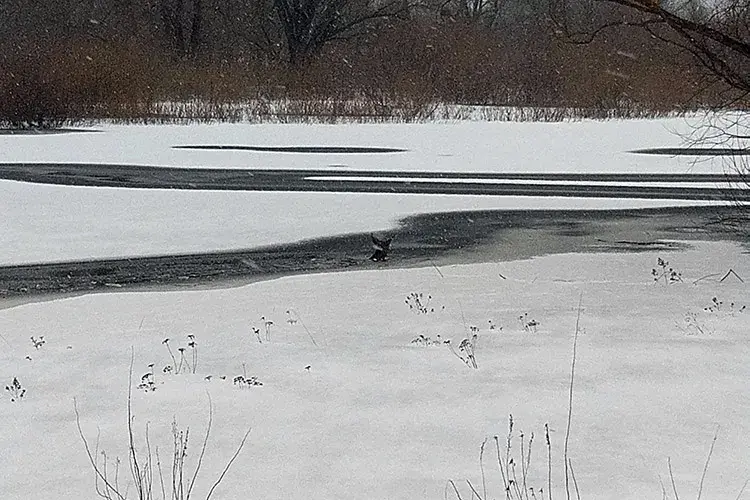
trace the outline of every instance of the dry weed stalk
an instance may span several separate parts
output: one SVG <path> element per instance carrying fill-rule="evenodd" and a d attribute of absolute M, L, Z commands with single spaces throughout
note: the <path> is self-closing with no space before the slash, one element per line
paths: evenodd
<path fill-rule="evenodd" d="M 141 455 L 137 449 L 134 429 L 134 418 L 132 414 L 132 392 L 133 354 L 131 350 L 127 405 L 128 463 L 132 480 L 138 500 L 151 500 L 155 499 L 154 486 L 154 457 L 156 457 L 156 472 L 159 477 L 162 500 L 189 500 L 201 470 L 213 422 L 213 408 L 210 396 L 208 397 L 209 411 L 207 425 L 198 459 L 191 477 L 186 466 L 189 432 L 189 427 L 181 430 L 174 419 L 172 425 L 172 460 L 169 475 L 172 490 L 167 492 L 158 446 L 152 454 L 148 423 L 145 429 L 145 456 Z M 82 429 L 77 402 L 74 398 L 74 408 L 77 428 L 95 476 L 95 489 L 98 495 L 106 500 L 128 500 L 128 487 L 123 491 L 119 483 L 119 472 L 120 460 L 116 457 L 114 467 L 114 477 L 110 475 L 111 467 L 106 452 L 99 450 L 99 433 L 97 437 L 95 449 L 93 453 Z M 204 500 L 209 500 L 242 450 L 250 433 L 248 428 L 236 450 L 206 495 Z M 101 453 L 102 460 L 97 459 Z"/>

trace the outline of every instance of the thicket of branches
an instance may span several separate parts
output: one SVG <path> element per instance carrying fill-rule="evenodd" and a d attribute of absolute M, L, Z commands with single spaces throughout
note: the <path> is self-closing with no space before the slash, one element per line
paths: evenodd
<path fill-rule="evenodd" d="M 723 150 L 725 155 L 720 157 L 726 172 L 741 175 L 743 188 L 750 183 L 750 54 L 750 0 L 595 0 L 593 4 L 604 11 L 613 8 L 607 17 L 593 20 L 584 20 L 572 0 L 552 0 L 550 11 L 552 20 L 561 36 L 573 44 L 588 45 L 607 34 L 609 30 L 627 28 L 646 33 L 660 43 L 655 49 L 655 54 L 668 52 L 675 49 L 689 57 L 695 72 L 703 82 L 698 88 L 713 98 L 701 103 L 705 113 L 695 124 L 692 134 L 685 138 L 691 146 Z M 750 228 L 750 205 L 738 202 L 739 216 L 729 221 L 735 229 L 746 231 Z"/>
<path fill-rule="evenodd" d="M 189 114 L 184 108 L 164 108 L 163 103 L 200 101 L 205 116 L 226 120 L 238 117 L 228 103 L 253 102 L 260 114 L 274 102 L 327 102 L 332 113 L 337 111 L 330 103 L 350 102 L 350 112 L 391 113 L 395 105 L 401 109 L 419 109 L 437 103 L 570 107 L 596 109 L 646 109 L 658 112 L 724 105 L 747 108 L 747 0 L 729 0 L 708 4 L 690 0 L 672 6 L 649 0 L 260 0 L 0 0 L 0 122 L 17 126 L 54 126 L 74 118 L 161 119 Z M 369 103 L 366 111 L 356 107 L 363 102 Z"/>

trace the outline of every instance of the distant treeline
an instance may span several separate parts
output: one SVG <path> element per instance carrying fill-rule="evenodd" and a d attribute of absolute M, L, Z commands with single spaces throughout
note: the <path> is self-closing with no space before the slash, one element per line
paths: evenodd
<path fill-rule="evenodd" d="M 201 102 L 202 110 L 218 119 L 232 117 L 227 104 L 246 101 L 258 106 L 277 101 L 326 103 L 335 114 L 335 104 L 356 112 L 357 106 L 368 102 L 368 112 L 389 114 L 396 107 L 421 109 L 433 103 L 669 111 L 713 104 L 725 89 L 709 83 L 689 56 L 642 29 L 623 27 L 607 29 L 589 43 L 575 44 L 561 34 L 549 0 L 54 0 L 0 0 L 0 122 L 31 126 L 79 118 L 148 119 L 171 113 L 164 103 Z M 588 0 L 572 0 L 567 4 L 578 29 L 594 29 L 629 14 L 614 6 Z"/>

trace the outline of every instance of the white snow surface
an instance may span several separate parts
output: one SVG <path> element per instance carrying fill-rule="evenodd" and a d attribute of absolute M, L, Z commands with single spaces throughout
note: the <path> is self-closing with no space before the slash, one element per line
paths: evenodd
<path fill-rule="evenodd" d="M 319 181 L 341 181 L 383 183 L 407 183 L 468 184 L 506 185 L 515 186 L 525 186 L 531 182 L 535 185 L 553 186 L 568 185 L 607 186 L 634 187 L 672 187 L 678 184 L 671 182 L 639 182 L 617 181 L 539 180 L 527 181 L 516 179 L 457 178 L 451 177 L 436 178 L 424 177 L 398 177 L 334 175 L 326 176 L 306 176 L 304 180 Z M 680 182 L 678 186 L 688 188 L 702 188 L 745 189 L 740 183 L 733 181 L 726 182 Z"/>
<path fill-rule="evenodd" d="M 0 135 L 0 162 L 74 162 L 215 168 L 344 168 L 358 170 L 494 172 L 653 172 L 660 173 L 715 172 L 720 165 L 683 158 L 631 154 L 626 151 L 640 148 L 681 146 L 681 135 L 690 132 L 690 122 L 682 119 L 632 121 L 541 123 L 469 122 L 413 124 L 280 125 L 220 124 L 209 125 L 101 126 L 98 132 L 51 135 Z M 700 202 L 478 196 L 169 191 L 46 186 L 0 180 L 0 198 L 2 202 L 0 265 L 133 256 L 176 254 L 255 247 L 343 233 L 390 230 L 400 218 L 417 213 L 482 209 L 592 209 L 695 205 Z M 268 146 L 366 146 L 406 148 L 408 152 L 380 154 L 308 154 L 231 151 L 176 150 L 171 146 L 200 144 Z"/>
<path fill-rule="evenodd" d="M 213 403 L 213 429 L 193 497 L 203 499 L 249 427 L 249 441 L 212 498 L 219 500 L 255 498 L 326 499 L 457 498 L 444 490 L 449 479 L 455 480 L 463 498 L 471 498 L 466 479 L 483 493 L 479 459 L 482 442 L 489 437 L 484 454 L 487 498 L 503 498 L 492 436 L 498 435 L 503 456 L 509 413 L 514 418 L 513 445 L 517 462 L 520 431 L 534 435 L 528 486 L 547 489 L 544 424 L 551 428 L 553 498 L 564 498 L 563 455 L 573 341 L 580 297 L 581 303 L 569 454 L 583 498 L 627 500 L 674 497 L 667 465 L 669 458 L 680 498 L 695 498 L 714 434 L 718 433 L 703 487 L 703 498 L 735 500 L 750 471 L 749 312 L 740 310 L 749 300 L 750 257 L 731 243 L 697 243 L 691 250 L 667 253 L 555 255 L 520 261 L 405 270 L 391 269 L 288 277 L 230 289 L 96 294 L 0 309 L 0 378 L 6 386 L 15 376 L 28 391 L 21 401 L 0 400 L 4 429 L 0 436 L 0 498 L 11 500 L 95 499 L 94 477 L 76 428 L 73 399 L 77 401 L 83 430 L 92 449 L 97 441 L 110 459 L 121 457 L 120 485 L 128 484 L 126 400 L 132 348 L 135 385 L 153 362 L 157 390 L 132 392 L 136 448 L 144 454 L 144 429 L 148 422 L 152 452 L 157 446 L 168 481 L 172 418 L 191 431 L 187 460 L 193 473 L 207 419 L 209 394 Z M 476 370 L 467 367 L 444 345 L 424 347 L 410 343 L 419 335 L 458 342 L 471 335 L 471 326 L 477 326 Z M 187 335 L 195 335 L 199 357 L 195 374 L 163 374 L 163 366 L 173 363 L 162 340 L 168 338 L 174 352 L 187 344 Z M 655 284 L 650 273 L 660 256 L 681 273 L 683 282 Z M 405 304 L 410 293 L 422 293 L 432 312 L 417 314 Z M 265 385 L 240 389 L 231 381 L 245 372 Z M 540 322 L 535 333 L 523 330 L 520 316 Z M 719 280 L 730 268 L 747 281 Z M 35 350 L 29 338 L 43 336 L 47 343 Z M 266 340 L 262 317 L 274 322 Z M 718 311 L 707 310 L 715 296 L 722 303 Z M 259 343 L 251 328 L 260 328 L 263 342 Z M 154 498 L 162 498 L 156 478 Z"/>
<path fill-rule="evenodd" d="M 410 124 L 351 124 L 329 125 L 292 124 L 208 124 L 147 126 L 135 125 L 105 125 L 96 129 L 101 132 L 49 135 L 0 136 L 0 162 L 86 162 L 212 168 L 271 168 L 318 169 L 332 166 L 356 170 L 499 172 L 696 172 L 712 172 L 714 166 L 704 162 L 694 163 L 688 158 L 627 153 L 637 149 L 681 146 L 693 123 L 690 119 L 674 119 L 591 121 L 552 123 L 489 122 L 474 121 Z M 183 145 L 298 146 L 344 146 L 400 148 L 408 151 L 400 153 L 352 154 L 313 154 L 171 149 Z"/>

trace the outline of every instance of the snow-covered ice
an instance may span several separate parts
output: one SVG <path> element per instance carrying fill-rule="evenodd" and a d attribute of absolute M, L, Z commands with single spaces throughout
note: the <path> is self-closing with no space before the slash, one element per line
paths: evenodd
<path fill-rule="evenodd" d="M 51 135 L 0 136 L 0 162 L 85 162 L 165 166 L 241 168 L 272 168 L 319 169 L 333 165 L 354 170 L 517 172 L 696 172 L 711 171 L 713 167 L 707 162 L 692 163 L 690 158 L 653 155 L 631 154 L 631 150 L 682 146 L 685 135 L 691 132 L 691 119 L 676 119 L 591 121 L 554 123 L 470 122 L 407 124 L 351 124 L 329 125 L 287 124 L 210 124 L 149 126 L 133 125 L 110 125 L 99 127 L 100 132 Z M 369 154 L 309 154 L 171 149 L 186 145 L 314 146 L 388 147 L 406 149 L 403 153 Z"/>
<path fill-rule="evenodd" d="M 750 470 L 749 326 L 748 285 L 733 277 L 718 281 L 730 268 L 747 280 L 750 275 L 749 255 L 731 243 L 697 243 L 691 250 L 667 253 L 558 255 L 518 261 L 403 270 L 389 269 L 290 277 L 224 290 L 95 294 L 0 309 L 0 378 L 6 386 L 15 376 L 28 392 L 21 402 L 0 401 L 5 432 L 0 433 L 0 499 L 96 498 L 94 478 L 75 426 L 73 398 L 77 400 L 85 434 L 111 457 L 127 458 L 126 405 L 130 349 L 134 352 L 135 385 L 154 362 L 156 391 L 133 393 L 136 438 L 142 444 L 145 425 L 149 423 L 151 447 L 159 446 L 162 462 L 169 462 L 171 418 L 190 427 L 192 438 L 188 461 L 197 459 L 210 394 L 214 407 L 213 432 L 195 498 L 203 498 L 248 427 L 250 440 L 213 498 L 352 499 L 443 498 L 448 478 L 456 481 L 465 498 L 471 498 L 464 479 L 481 486 L 479 455 L 481 441 L 490 437 L 484 463 L 490 498 L 502 498 L 492 436 L 505 438 L 509 413 L 515 420 L 514 439 L 535 432 L 529 486 L 546 488 L 545 422 L 551 426 L 554 497 L 563 499 L 562 460 L 571 354 L 579 297 L 582 301 L 574 397 L 570 455 L 583 498 L 624 500 L 662 497 L 661 481 L 672 499 L 667 461 L 669 457 L 680 497 L 695 497 L 713 434 L 719 432 L 704 486 L 704 498 L 735 499 Z M 460 343 L 474 325 L 478 330 L 476 371 L 463 364 L 445 345 L 421 346 L 411 343 L 418 335 Z M 173 363 L 162 341 L 169 337 L 173 350 L 186 345 L 188 335 L 195 335 L 199 353 L 196 374 L 163 374 L 163 367 Z M 683 277 L 675 284 L 655 283 L 650 273 L 661 256 Z M 428 314 L 416 314 L 406 303 L 410 293 L 422 293 Z M 239 388 L 231 381 L 242 374 L 258 377 L 264 386 Z M 520 317 L 539 322 L 535 332 L 524 331 Z M 261 317 L 274 322 L 267 341 Z M 128 471 L 125 461 L 120 467 L 120 482 L 125 484 Z M 32 347 L 31 336 L 47 341 L 38 349 Z M 713 297 L 723 304 L 712 312 Z M 251 327 L 261 329 L 261 344 Z"/>
<path fill-rule="evenodd" d="M 13 403 L 8 390 L 1 393 L 0 500 L 96 498 L 94 475 L 75 425 L 74 397 L 89 444 L 120 460 L 119 483 L 129 482 L 127 426 L 128 373 L 132 351 L 135 386 L 153 363 L 154 391 L 133 390 L 136 444 L 143 453 L 145 427 L 164 464 L 170 464 L 172 420 L 190 428 L 188 462 L 195 465 L 207 417 L 209 394 L 214 408 L 212 435 L 193 498 L 204 498 L 248 427 L 251 438 L 212 498 L 229 500 L 250 498 L 326 499 L 456 498 L 445 488 L 454 479 L 464 498 L 472 498 L 465 479 L 484 491 L 479 459 L 481 442 L 490 437 L 483 457 L 488 498 L 503 498 L 492 438 L 505 439 L 510 413 L 515 420 L 514 441 L 535 432 L 528 486 L 546 489 L 545 422 L 551 428 L 553 498 L 564 498 L 562 451 L 567 417 L 572 345 L 581 300 L 570 453 L 582 498 L 618 499 L 673 498 L 668 458 L 680 498 L 696 496 L 714 433 L 719 432 L 703 488 L 704 498 L 735 500 L 750 471 L 749 308 L 750 257 L 733 243 L 696 243 L 687 251 L 628 254 L 562 254 L 525 260 L 402 270 L 390 269 L 287 277 L 228 289 L 100 293 L 0 308 L 0 379 L 3 388 L 16 378 L 27 393 Z M 353 170 L 696 173 L 716 171 L 717 165 L 680 158 L 629 154 L 632 149 L 679 146 L 688 123 L 678 120 L 545 124 L 463 122 L 407 125 L 266 125 L 104 126 L 99 133 L 0 137 L 0 162 L 87 162 L 169 166 L 249 168 L 323 168 L 333 165 Z M 404 215 L 435 211 L 504 208 L 621 208 L 680 204 L 664 201 L 363 194 L 196 192 L 48 186 L 1 181 L 0 264 L 233 249 L 350 232 L 386 230 Z M 404 154 L 327 155 L 174 150 L 171 146 L 188 144 L 307 145 L 402 147 Z M 188 335 L 196 336 L 196 373 L 166 373 L 163 368 L 174 363 L 165 345 L 187 347 Z M 466 366 L 444 341 L 455 345 L 476 333 L 476 370 Z M 655 283 L 651 273 L 660 257 L 681 273 L 682 281 Z M 235 376 L 257 377 L 264 385 L 242 388 L 231 382 Z M 420 293 L 426 314 L 415 314 L 413 293 Z M 413 343 L 419 336 L 435 345 Z M 162 497 L 157 478 L 153 496 Z M 719 281 L 730 268 L 737 274 Z"/>
<path fill-rule="evenodd" d="M 334 125 L 256 125 L 240 124 L 137 126 L 102 125 L 99 132 L 52 135 L 0 135 L 0 162 L 75 162 L 216 168 L 326 168 L 332 166 L 354 170 L 493 172 L 522 172 L 687 173 L 715 172 L 718 166 L 706 161 L 695 163 L 688 158 L 631 154 L 627 151 L 640 148 L 681 146 L 680 134 L 690 132 L 689 122 L 683 119 L 554 123 L 457 122 L 453 123 Z M 621 200 L 561 198 L 305 193 L 161 191 L 50 186 L 0 181 L 2 247 L 0 251 L 0 265 L 239 249 L 291 242 L 328 235 L 387 230 L 403 217 L 417 213 L 482 209 L 593 209 L 693 205 L 700 203 L 663 200 Z M 302 154 L 229 151 L 172 150 L 173 146 L 190 144 L 299 145 L 400 147 L 409 150 L 403 153 L 373 154 Z"/>

